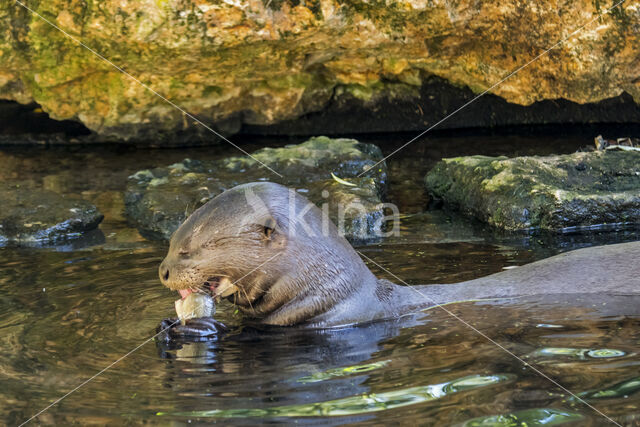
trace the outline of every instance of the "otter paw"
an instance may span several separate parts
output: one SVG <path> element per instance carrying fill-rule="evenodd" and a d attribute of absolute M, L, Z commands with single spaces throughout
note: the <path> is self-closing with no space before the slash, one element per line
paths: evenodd
<path fill-rule="evenodd" d="M 184 325 L 180 323 L 178 319 L 165 319 L 161 322 L 160 329 L 164 330 L 173 338 L 184 338 L 193 337 L 200 338 L 214 336 L 221 332 L 225 332 L 227 329 L 225 325 L 209 317 L 205 317 L 201 318 L 194 318 L 186 320 Z"/>

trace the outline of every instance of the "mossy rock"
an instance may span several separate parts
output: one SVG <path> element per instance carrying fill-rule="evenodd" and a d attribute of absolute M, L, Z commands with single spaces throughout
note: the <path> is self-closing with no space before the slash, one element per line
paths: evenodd
<path fill-rule="evenodd" d="M 259 181 L 273 181 L 296 189 L 320 207 L 325 205 L 331 219 L 344 229 L 344 236 L 354 241 L 366 241 L 377 238 L 382 232 L 384 215 L 382 201 L 386 193 L 387 175 L 385 162 L 374 165 L 384 157 L 376 145 L 361 143 L 352 139 L 333 139 L 325 137 L 315 137 L 303 143 L 279 148 L 263 148 L 247 156 L 237 156 L 206 162 L 188 159 L 166 167 L 140 171 L 130 176 L 125 197 L 125 213 L 128 219 L 146 238 L 167 240 L 190 213 L 227 189 L 243 183 Z M 350 186 L 338 182 L 332 178 L 331 173 L 354 184 Z M 366 178 L 356 176 L 375 165 L 375 169 L 368 172 Z M 283 176 L 278 176 L 262 165 L 267 166 Z M 350 207 L 341 213 L 338 206 Z"/>
<path fill-rule="evenodd" d="M 340 138 L 329 138 L 325 136 L 318 136 L 310 139 L 300 144 L 287 146 L 280 148 L 263 148 L 253 153 L 249 156 L 235 156 L 222 160 L 221 164 L 228 172 L 253 173 L 264 164 L 284 176 L 279 182 L 288 185 L 294 185 L 323 180 L 329 178 L 331 173 L 341 177 L 354 177 L 365 171 L 383 158 L 380 148 L 373 144 L 361 143 L 354 139 Z M 382 163 L 366 174 L 373 177 L 378 187 L 378 191 L 384 192 L 386 188 L 386 165 Z M 264 169 L 258 178 L 269 179 L 273 178 L 272 173 Z"/>
<path fill-rule="evenodd" d="M 640 223 L 640 152 L 609 151 L 605 152 L 585 152 L 566 155 L 519 157 L 515 158 L 476 156 L 443 159 L 425 176 L 425 183 L 429 192 L 451 206 L 500 228 L 511 230 L 536 229 L 566 231 L 575 228 L 597 228 L 605 224 Z"/>
<path fill-rule="evenodd" d="M 0 244 L 35 245 L 41 244 L 46 245 L 80 237 L 84 233 L 97 228 L 103 217 L 96 207 L 87 201 L 80 199 L 64 197 L 55 192 L 39 189 L 29 183 L 23 183 L 0 184 L 0 203 L 2 207 L 0 214 Z"/>
<path fill-rule="evenodd" d="M 342 135 L 347 132 L 417 130 L 424 129 L 489 88 L 492 92 L 438 127 L 455 127 L 599 121 L 638 122 L 640 95 L 637 64 L 640 11 L 635 2 L 625 2 L 605 13 L 613 2 L 587 0 L 547 3 L 506 0 L 495 2 L 462 0 L 457 2 L 398 0 L 393 2 L 371 1 L 314 1 L 284 0 L 255 2 L 233 1 L 129 1 L 51 1 L 28 2 L 34 14 L 15 2 L 0 1 L 0 99 L 38 103 L 53 119 L 77 121 L 104 137 L 166 145 L 220 141 L 204 127 L 167 103 L 168 99 L 208 126 L 228 135 L 243 127 L 282 124 L 281 132 L 298 128 L 300 134 L 309 134 L 311 128 Z M 554 56 L 527 63 L 542 47 L 555 45 L 566 30 L 596 19 L 599 24 L 585 27 L 578 43 L 566 43 L 548 54 Z M 102 62 L 79 41 L 125 69 L 135 80 Z M 510 71 L 526 63 L 505 85 L 491 86 Z M 434 75 L 442 79 L 448 93 L 442 96 L 442 85 L 430 86 Z M 578 106 L 603 100 L 603 105 Z"/>
<path fill-rule="evenodd" d="M 332 179 L 313 182 L 307 186 L 309 191 L 303 194 L 328 213 L 328 217 L 338 226 L 339 232 L 349 239 L 353 243 L 369 242 L 379 236 L 384 227 L 385 214 L 384 207 L 378 191 L 378 184 L 375 179 L 363 177 L 348 180 L 356 186 L 346 186 Z"/>

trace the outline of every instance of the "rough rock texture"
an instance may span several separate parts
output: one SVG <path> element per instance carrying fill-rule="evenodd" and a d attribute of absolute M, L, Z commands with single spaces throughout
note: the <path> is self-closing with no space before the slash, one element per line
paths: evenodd
<path fill-rule="evenodd" d="M 358 107 L 379 118 L 380 106 L 401 105 L 403 110 L 411 110 L 419 128 L 459 106 L 458 99 L 482 92 L 604 11 L 611 3 L 587 0 L 522 2 L 518 0 L 482 1 L 403 0 L 388 2 L 317 0 L 302 2 L 291 0 L 223 2 L 208 0 L 167 0 L 117 1 L 52 0 L 27 2 L 29 6 L 51 22 L 123 68 L 146 85 L 226 133 L 236 132 L 242 124 L 261 126 L 293 119 L 305 114 L 324 110 L 328 105 L 338 110 Z M 209 134 L 189 118 L 13 1 L 1 0 L 0 5 L 0 97 L 25 103 L 35 101 L 56 119 L 75 119 L 101 134 L 129 138 L 156 137 L 169 134 Z M 636 2 L 625 2 L 493 90 L 502 100 L 521 105 L 560 98 L 580 103 L 599 101 L 628 93 L 622 104 L 640 100 L 640 68 L 639 63 L 640 5 Z M 460 89 L 450 97 L 438 98 L 432 89 L 443 81 Z M 490 114 L 508 113 L 508 107 L 487 112 L 487 124 L 505 121 Z M 587 121 L 602 119 L 590 109 L 578 113 Z M 538 118 L 535 112 L 524 122 L 553 120 L 553 114 Z M 383 129 L 394 124 L 382 121 L 376 126 Z M 637 120 L 637 105 L 630 104 L 631 112 Z M 357 116 L 351 128 L 363 127 Z M 520 120 L 516 114 L 506 122 Z"/>
<path fill-rule="evenodd" d="M 432 194 L 443 199 L 447 203 L 497 227 L 512 230 L 535 228 L 566 231 L 572 227 L 586 227 L 622 223 L 640 223 L 640 152 L 607 151 L 603 152 L 588 152 L 542 157 L 519 157 L 515 158 L 475 156 L 445 159 L 438 163 L 425 177 L 426 186 Z"/>
<path fill-rule="evenodd" d="M 332 221 L 343 228 L 344 235 L 353 241 L 372 240 L 382 233 L 384 212 L 382 202 L 386 189 L 386 167 L 383 161 L 365 177 L 357 178 L 358 173 L 366 170 L 382 158 L 379 148 L 374 145 L 360 143 L 352 139 L 332 139 L 325 137 L 315 137 L 301 144 L 277 148 L 265 148 L 252 153 L 253 157 L 284 176 L 279 177 L 247 156 L 225 158 L 217 161 L 202 162 L 190 159 L 165 167 L 140 171 L 130 176 L 125 197 L 125 214 L 145 237 L 167 240 L 189 214 L 223 191 L 243 183 L 258 181 L 273 181 L 295 188 L 319 206 L 325 206 Z M 338 182 L 331 177 L 331 173 L 356 185 L 350 186 Z"/>
<path fill-rule="evenodd" d="M 56 193 L 46 190 L 38 189 L 27 183 L 0 184 L 0 204 L 2 208 L 0 212 L 0 245 L 8 243 L 31 245 L 55 243 L 80 236 L 85 232 L 96 229 L 104 216 L 89 202 L 79 199 L 65 198 Z"/>

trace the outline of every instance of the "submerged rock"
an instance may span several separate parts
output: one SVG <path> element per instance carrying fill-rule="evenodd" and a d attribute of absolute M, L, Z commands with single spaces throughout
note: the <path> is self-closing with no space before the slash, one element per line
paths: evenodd
<path fill-rule="evenodd" d="M 599 151 L 541 157 L 519 157 L 515 158 L 475 156 L 443 159 L 425 177 L 426 188 L 435 196 L 441 198 L 448 204 L 495 226 L 509 230 L 536 229 L 567 231 L 577 228 L 593 229 L 607 224 L 640 223 L 640 152 L 610 151 Z"/>
<path fill-rule="evenodd" d="M 1 183 L 0 188 L 0 204 L 2 208 L 0 212 L 0 244 L 9 243 L 32 245 L 57 243 L 69 239 L 80 237 L 83 233 L 97 228 L 103 217 L 94 205 L 84 200 L 64 197 L 54 192 L 35 188 L 28 183 Z"/>
<path fill-rule="evenodd" d="M 106 64 L 66 35 L 74 37 L 164 97 L 224 133 L 233 133 L 243 125 L 262 126 L 292 120 L 329 109 L 330 119 L 319 123 L 343 131 L 396 129 L 399 120 L 404 131 L 412 122 L 424 129 L 423 115 L 432 123 L 459 107 L 472 96 L 489 89 L 512 106 L 548 101 L 543 107 L 563 115 L 565 109 L 554 106 L 556 98 L 580 103 L 595 102 L 627 94 L 624 100 L 637 117 L 640 94 L 637 39 L 639 34 L 640 10 L 634 2 L 624 2 L 606 14 L 612 3 L 587 0 L 560 2 L 398 0 L 391 2 L 328 0 L 302 2 L 295 0 L 261 1 L 165 0 L 137 2 L 106 0 L 97 2 L 49 0 L 28 6 L 67 33 L 62 32 L 14 2 L 0 1 L 0 98 L 24 103 L 36 102 L 54 118 L 78 120 L 100 135 L 156 140 L 165 135 L 206 134 L 205 142 L 215 138 L 200 125 L 126 75 Z M 484 125 L 503 121 L 495 112 L 509 114 L 509 105 L 493 104 L 498 110 L 483 105 L 456 125 L 477 126 L 478 122 L 466 123 L 467 117 L 487 117 Z M 440 98 L 434 79 L 471 92 Z M 510 122 L 532 123 L 531 111 L 522 109 Z M 580 121 L 598 120 L 603 108 Z M 360 115 L 334 115 L 354 108 Z M 566 43 L 557 43 L 579 27 Z M 536 60 L 545 47 L 555 48 Z M 399 112 L 396 116 L 384 116 L 389 109 Z M 508 75 L 507 83 L 492 87 Z M 364 123 L 365 112 L 375 118 Z"/>
<path fill-rule="evenodd" d="M 384 215 L 382 200 L 386 192 L 386 166 L 384 161 L 362 177 L 356 177 L 362 172 L 366 171 L 384 157 L 376 145 L 360 143 L 352 139 L 332 139 L 325 137 L 315 137 L 301 144 L 286 146 L 282 148 L 264 148 L 252 153 L 252 157 L 240 156 L 205 162 L 188 159 L 166 167 L 139 171 L 129 177 L 125 199 L 125 214 L 146 238 L 167 240 L 189 214 L 223 191 L 243 183 L 258 181 L 273 181 L 296 189 L 327 212 L 332 221 L 342 228 L 346 237 L 354 241 L 367 240 L 377 237 L 382 232 Z M 332 174 L 355 185 L 351 186 L 335 181 Z M 269 167 L 283 176 L 278 176 Z"/>

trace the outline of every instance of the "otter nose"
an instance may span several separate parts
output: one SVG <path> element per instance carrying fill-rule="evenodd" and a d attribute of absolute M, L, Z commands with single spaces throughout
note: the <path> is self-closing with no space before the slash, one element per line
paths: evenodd
<path fill-rule="evenodd" d="M 159 269 L 159 276 L 162 283 L 165 284 L 169 280 L 170 274 L 169 268 L 166 265 L 165 261 L 163 261 L 160 266 Z"/>

